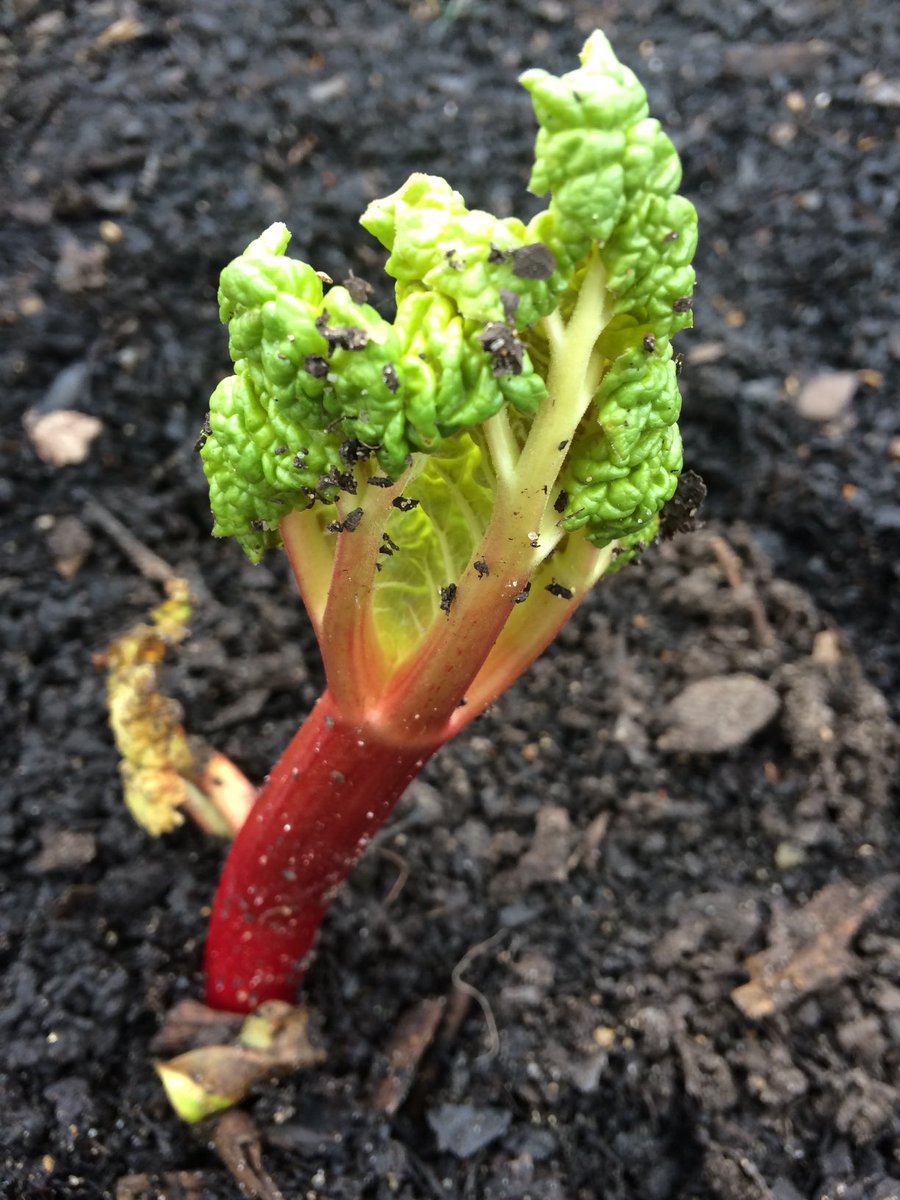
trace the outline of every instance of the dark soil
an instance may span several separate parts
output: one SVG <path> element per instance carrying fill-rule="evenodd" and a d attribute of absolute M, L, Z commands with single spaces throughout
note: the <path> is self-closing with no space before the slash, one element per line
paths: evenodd
<path fill-rule="evenodd" d="M 345 0 L 341 5 L 12 1 L 3 16 L 2 331 L 3 704 L 0 927 L 0 1193 L 12 1197 L 112 1197 L 124 1175 L 197 1171 L 195 1197 L 236 1198 L 238 1187 L 215 1153 L 166 1109 L 147 1046 L 173 1000 L 197 994 L 204 920 L 223 850 L 188 829 L 155 843 L 124 812 L 94 653 L 158 601 L 160 593 L 96 522 L 94 500 L 198 586 L 207 599 L 171 679 L 191 724 L 260 779 L 322 683 L 313 642 L 278 556 L 252 569 L 234 544 L 213 544 L 194 440 L 226 353 L 213 302 L 218 269 L 274 218 L 288 221 L 300 252 L 337 278 L 375 275 L 381 259 L 354 221 L 366 203 L 420 168 L 445 175 L 479 207 L 521 211 L 533 125 L 515 74 L 529 64 L 565 70 L 595 23 L 648 83 L 653 107 L 679 144 L 702 229 L 695 333 L 683 337 L 687 460 L 709 482 L 708 529 L 664 546 L 601 587 L 537 668 L 432 764 L 333 908 L 305 991 L 329 1051 L 326 1065 L 260 1091 L 250 1108 L 271 1176 L 290 1197 L 777 1200 L 899 1197 L 900 932 L 890 888 L 899 850 L 890 794 L 898 687 L 900 302 L 895 289 L 900 33 L 892 0 L 636 0 L 628 3 Z M 390 1119 L 371 1103 L 399 1018 L 421 998 L 451 994 L 451 975 L 470 950 L 460 973 L 481 995 L 424 1066 L 410 1101 Z M 36 458 L 21 419 L 32 407 L 88 412 L 105 426 L 84 464 L 55 469 Z M 821 390 L 801 388 L 821 372 L 855 372 L 853 399 L 825 413 Z M 748 1004 L 746 959 L 769 949 L 770 970 Z M 716 708 L 714 677 L 738 675 L 735 711 Z M 692 713 L 715 704 L 699 722 L 668 702 L 699 680 Z M 181 1196 L 175 1184 L 152 1179 L 128 1195 Z"/>

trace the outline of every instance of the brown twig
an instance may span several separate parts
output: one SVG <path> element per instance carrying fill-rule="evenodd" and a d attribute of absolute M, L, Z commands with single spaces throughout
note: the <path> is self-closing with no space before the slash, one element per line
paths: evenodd
<path fill-rule="evenodd" d="M 775 644 L 775 635 L 769 622 L 763 605 L 754 587 L 745 581 L 740 558 L 723 536 L 717 535 L 711 538 L 710 543 L 717 562 L 729 587 L 736 593 L 745 592 L 747 597 L 747 605 L 757 645 L 762 649 L 771 649 Z"/>
<path fill-rule="evenodd" d="M 95 499 L 88 497 L 84 502 L 83 514 L 86 520 L 105 533 L 137 570 L 146 578 L 154 582 L 165 585 L 175 578 L 175 572 L 169 564 L 145 545 L 115 516 Z"/>

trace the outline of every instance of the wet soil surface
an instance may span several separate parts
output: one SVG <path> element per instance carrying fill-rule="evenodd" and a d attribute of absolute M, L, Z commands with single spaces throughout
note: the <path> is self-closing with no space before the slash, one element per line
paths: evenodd
<path fill-rule="evenodd" d="M 892 221 L 899 175 L 900 34 L 890 1 L 585 2 L 253 4 L 13 1 L 3 15 L 2 325 L 2 803 L 0 807 L 0 1194 L 12 1197 L 238 1197 L 238 1184 L 214 1151 L 168 1112 L 150 1063 L 149 1043 L 174 1000 L 197 994 L 204 921 L 223 851 L 190 830 L 153 842 L 123 812 L 95 653 L 160 599 L 159 590 L 98 519 L 98 503 L 198 587 L 205 602 L 170 678 L 192 726 L 260 779 L 322 684 L 314 645 L 278 557 L 251 569 L 234 545 L 212 544 L 203 480 L 191 447 L 227 355 L 213 304 L 217 270 L 271 220 L 286 219 L 300 252 L 334 276 L 376 277 L 381 259 L 354 221 L 366 203 L 420 168 L 449 177 L 474 206 L 521 212 L 533 129 L 526 95 L 512 81 L 529 64 L 565 70 L 596 23 L 648 83 L 652 105 L 679 145 L 702 225 L 695 333 L 683 336 L 686 459 L 710 484 L 706 530 L 663 546 L 601 587 L 530 675 L 432 764 L 333 907 L 305 990 L 329 1058 L 303 1076 L 260 1088 L 250 1108 L 266 1168 L 286 1197 L 782 1200 L 898 1198 L 900 963 L 891 764 L 897 751 L 900 307 Z M 391 1116 L 389 1051 L 410 1009 L 445 997 L 444 1022 L 405 1102 Z M 62 467 L 40 461 L 21 421 L 25 412 L 78 411 L 102 423 L 84 462 Z"/>

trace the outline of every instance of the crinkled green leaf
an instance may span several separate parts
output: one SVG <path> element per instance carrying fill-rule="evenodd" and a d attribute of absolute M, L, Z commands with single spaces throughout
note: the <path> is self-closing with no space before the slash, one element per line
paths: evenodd
<path fill-rule="evenodd" d="M 608 576 L 616 573 L 629 563 L 640 556 L 656 537 L 659 529 L 659 513 L 649 519 L 641 528 L 617 540 L 614 557 L 610 565 L 606 569 L 603 575 Z"/>
<path fill-rule="evenodd" d="M 674 493 L 681 467 L 681 444 L 676 423 L 681 405 L 671 347 L 666 345 L 663 350 L 634 347 L 616 359 L 604 376 L 564 468 L 562 487 L 569 494 L 564 515 L 566 530 L 583 529 L 590 541 L 600 546 L 642 530 Z"/>
<path fill-rule="evenodd" d="M 236 375 L 220 384 L 211 401 L 209 437 L 202 451 L 218 533 L 237 535 L 252 559 L 279 542 L 277 523 L 290 509 L 332 503 L 341 491 L 356 488 L 357 463 L 368 457 L 375 472 L 396 479 L 414 454 L 454 463 L 460 438 L 507 407 L 513 440 L 522 445 L 532 416 L 547 398 L 552 341 L 574 310 L 587 265 L 600 252 L 607 291 L 597 346 L 605 371 L 590 410 L 572 442 L 560 481 L 545 481 L 569 492 L 565 524 L 599 544 L 645 531 L 673 489 L 681 458 L 676 428 L 678 397 L 669 338 L 690 322 L 696 216 L 689 202 L 675 194 L 681 175 L 677 152 L 656 121 L 648 116 L 645 92 L 631 71 L 618 62 L 606 38 L 597 32 L 585 44 L 579 68 L 558 78 L 538 69 L 522 75 L 539 123 L 530 188 L 550 201 L 528 224 L 473 209 L 442 179 L 420 174 L 368 208 L 361 222 L 390 251 L 386 269 L 396 279 L 397 317 L 390 323 L 343 287 L 324 288 L 312 267 L 287 257 L 288 230 L 273 225 L 222 273 L 219 301 Z M 423 541 L 423 577 L 436 571 L 434 540 L 424 507 L 403 516 L 407 537 Z M 429 465 L 419 479 L 446 479 L 447 468 Z M 398 586 L 394 560 L 379 574 Z M 559 306 L 556 324 L 541 320 Z"/>
<path fill-rule="evenodd" d="M 639 324 L 648 326 L 658 336 L 670 336 L 691 323 L 691 298 L 694 282 L 694 271 L 691 263 L 696 245 L 696 214 L 690 202 L 680 196 L 660 196 L 648 193 L 627 211 L 624 219 L 618 224 L 603 251 L 609 289 L 614 299 L 614 313 L 631 315 Z"/>
<path fill-rule="evenodd" d="M 441 178 L 417 173 L 392 195 L 372 202 L 360 222 L 391 252 L 384 269 L 400 283 L 420 282 L 430 289 L 452 299 L 462 316 L 483 322 L 509 320 L 511 304 L 516 328 L 521 329 L 552 311 L 565 280 L 545 247 L 537 245 L 525 224 L 516 218 L 501 219 L 481 210 L 469 210 L 462 196 Z"/>
<path fill-rule="evenodd" d="M 595 32 L 583 48 L 580 67 L 558 78 L 542 70 L 527 70 L 519 80 L 530 93 L 539 127 L 529 188 L 536 196 L 551 192 L 550 210 L 534 219 L 532 227 L 550 247 L 563 269 L 570 268 L 586 254 L 592 242 L 607 240 L 624 207 L 626 196 L 625 160 L 628 132 L 647 116 L 647 96 L 634 74 L 617 60 L 606 37 Z"/>
<path fill-rule="evenodd" d="M 631 313 L 639 322 L 652 324 L 658 336 L 669 335 L 690 323 L 689 299 L 695 278 L 690 263 L 696 243 L 696 216 L 690 202 L 674 195 L 682 177 L 677 151 L 656 120 L 648 117 L 645 92 L 633 73 L 617 61 L 605 36 L 595 32 L 582 51 L 580 68 L 559 78 L 542 71 L 526 71 L 521 81 L 531 94 L 539 125 L 530 189 L 537 194 L 551 192 L 550 208 L 534 217 L 528 229 L 549 246 L 562 265 L 581 261 L 592 243 L 599 242 L 616 313 Z"/>

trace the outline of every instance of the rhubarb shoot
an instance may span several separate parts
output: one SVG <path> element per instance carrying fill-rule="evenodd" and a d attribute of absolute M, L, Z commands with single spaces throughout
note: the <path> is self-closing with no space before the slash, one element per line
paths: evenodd
<path fill-rule="evenodd" d="M 445 180 L 420 173 L 366 210 L 361 223 L 387 250 L 386 272 L 395 280 L 396 314 L 390 322 L 366 302 L 367 287 L 357 278 L 328 288 L 312 266 L 287 256 L 288 229 L 273 224 L 222 272 L 219 300 L 235 370 L 213 394 L 202 453 L 218 536 L 234 535 L 254 562 L 269 548 L 285 547 L 322 651 L 328 688 L 276 765 L 232 847 L 214 905 L 206 959 L 209 1004 L 244 1012 L 269 999 L 292 1000 L 332 892 L 427 759 L 511 684 L 546 647 L 595 583 L 654 539 L 659 510 L 673 496 L 683 461 L 677 423 L 680 401 L 671 337 L 690 324 L 697 215 L 677 190 L 681 174 L 677 151 L 649 113 L 644 89 L 599 32 L 586 42 L 578 68 L 558 78 L 538 69 L 523 74 L 539 125 L 529 190 L 550 200 L 529 222 L 470 209 Z"/>

